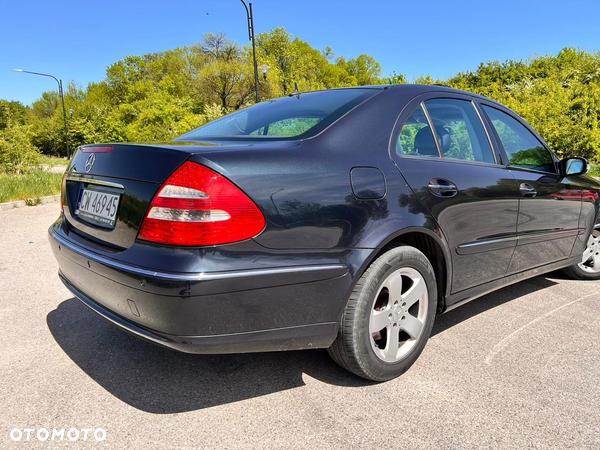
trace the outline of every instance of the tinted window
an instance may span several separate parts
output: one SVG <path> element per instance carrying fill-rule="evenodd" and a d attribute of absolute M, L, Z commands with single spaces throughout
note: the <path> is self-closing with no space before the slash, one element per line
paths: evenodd
<path fill-rule="evenodd" d="M 176 139 L 179 140 L 198 140 L 214 138 L 219 139 L 260 139 L 272 139 L 301 136 L 306 137 L 317 134 L 355 106 L 381 90 L 374 89 L 340 89 L 324 91 L 303 93 L 298 96 L 290 96 L 263 102 L 225 116 L 209 123 Z"/>
<path fill-rule="evenodd" d="M 519 167 L 540 171 L 555 173 L 555 168 L 553 160 L 549 152 L 545 149 L 540 141 L 524 126 L 515 119 L 508 115 L 492 107 L 483 106 L 491 121 L 509 158 L 509 165 Z"/>
<path fill-rule="evenodd" d="M 432 133 L 422 108 L 419 106 L 414 110 L 406 121 L 400 133 L 396 146 L 396 151 L 398 155 L 415 155 L 433 157 L 439 156 Z"/>
<path fill-rule="evenodd" d="M 482 123 L 473 104 L 469 101 L 449 99 L 426 100 L 425 105 L 435 128 L 443 157 L 471 161 L 495 163 L 491 146 Z"/>

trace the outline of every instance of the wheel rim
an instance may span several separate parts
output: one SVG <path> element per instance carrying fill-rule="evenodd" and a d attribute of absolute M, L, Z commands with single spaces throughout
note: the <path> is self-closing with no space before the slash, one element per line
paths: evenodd
<path fill-rule="evenodd" d="M 382 284 L 376 296 L 371 308 L 369 324 L 369 335 L 373 351 L 379 359 L 385 362 L 395 362 L 404 358 L 415 346 L 423 333 L 428 310 L 428 290 L 423 276 L 415 269 L 407 267 L 398 270 L 389 275 Z"/>
<path fill-rule="evenodd" d="M 591 234 L 588 240 L 586 248 L 582 255 L 582 259 L 578 266 L 583 270 L 587 272 L 594 273 L 600 272 L 600 229 L 594 229 Z"/>

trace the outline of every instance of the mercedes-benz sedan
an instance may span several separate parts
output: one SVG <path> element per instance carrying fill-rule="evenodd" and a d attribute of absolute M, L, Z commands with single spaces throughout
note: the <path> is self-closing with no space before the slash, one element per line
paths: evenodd
<path fill-rule="evenodd" d="M 364 378 L 385 381 L 405 372 L 424 349 L 436 316 L 476 297 L 526 278 L 561 268 L 579 279 L 600 279 L 598 201 L 599 183 L 585 175 L 588 161 L 580 158 L 558 159 L 541 137 L 516 114 L 488 98 L 439 86 L 401 85 L 341 89 L 298 94 L 257 104 L 204 125 L 168 144 L 89 144 L 78 149 L 63 179 L 61 215 L 49 230 L 51 244 L 60 267 L 59 276 L 72 293 L 98 314 L 135 335 L 174 349 L 195 353 L 249 352 L 325 348 L 340 365 Z"/>

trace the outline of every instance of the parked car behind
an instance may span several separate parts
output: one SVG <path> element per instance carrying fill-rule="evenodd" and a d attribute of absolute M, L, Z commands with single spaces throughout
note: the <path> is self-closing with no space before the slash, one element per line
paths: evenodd
<path fill-rule="evenodd" d="M 500 287 L 560 268 L 575 279 L 600 279 L 598 200 L 599 183 L 585 175 L 589 165 L 582 157 L 559 160 L 540 136 L 516 114 L 490 99 L 440 86 L 400 85 L 340 89 L 298 94 L 258 104 L 218 119 L 167 144 L 102 144 L 82 146 L 76 153 L 63 179 L 61 217 L 49 228 L 50 241 L 59 264 L 61 281 L 87 306 L 127 331 L 161 345 L 192 353 L 251 352 L 325 348 L 341 366 L 369 380 L 387 380 L 406 372 L 424 348 L 437 315 Z"/>

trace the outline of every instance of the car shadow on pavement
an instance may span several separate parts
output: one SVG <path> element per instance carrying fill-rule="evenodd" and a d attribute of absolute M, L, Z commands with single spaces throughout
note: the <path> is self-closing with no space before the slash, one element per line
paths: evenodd
<path fill-rule="evenodd" d="M 432 336 L 439 334 L 452 327 L 466 320 L 516 299 L 540 290 L 548 288 L 557 284 L 557 283 L 545 277 L 549 275 L 547 275 L 533 278 L 511 285 L 471 301 L 436 318 L 436 322 L 432 331 Z"/>
<path fill-rule="evenodd" d="M 325 383 L 347 387 L 359 388 L 374 384 L 346 372 L 330 360 L 325 350 L 281 352 L 253 354 L 215 355 L 197 355 L 181 353 L 146 342 L 119 329 L 94 313 L 74 297 L 64 301 L 46 316 L 48 327 L 59 346 L 87 375 L 120 400 L 142 411 L 159 414 L 181 413 L 226 404 L 304 386 L 303 374 Z M 458 323 L 519 297 L 555 284 L 543 276 L 499 290 L 437 318 L 433 333 L 438 334 Z"/>
<path fill-rule="evenodd" d="M 118 328 L 96 314 L 74 297 L 61 303 L 47 315 L 47 324 L 55 340 L 67 355 L 89 376 L 114 396 L 136 408 L 150 413 L 167 414 L 196 410 L 248 399 L 304 386 L 303 373 L 329 384 L 352 387 L 359 387 L 374 384 L 350 374 L 330 360 L 325 350 L 297 351 L 253 354 L 205 355 L 186 354 L 158 346 L 138 338 Z"/>

